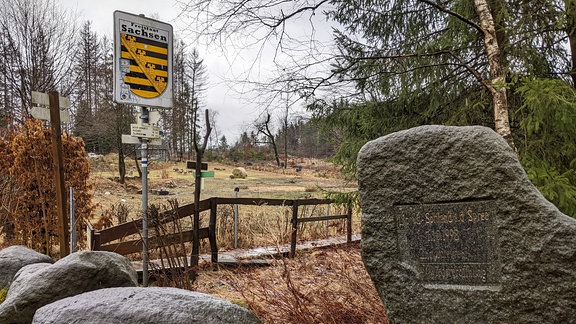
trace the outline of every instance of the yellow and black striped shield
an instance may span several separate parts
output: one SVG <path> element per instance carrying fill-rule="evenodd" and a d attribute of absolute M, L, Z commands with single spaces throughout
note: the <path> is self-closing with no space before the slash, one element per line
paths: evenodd
<path fill-rule="evenodd" d="M 168 78 L 168 44 L 128 34 L 121 33 L 121 57 L 130 61 L 129 71 L 124 76 L 124 83 L 130 86 L 130 91 L 140 97 L 149 99 L 159 97 L 165 90 L 169 81 Z"/>

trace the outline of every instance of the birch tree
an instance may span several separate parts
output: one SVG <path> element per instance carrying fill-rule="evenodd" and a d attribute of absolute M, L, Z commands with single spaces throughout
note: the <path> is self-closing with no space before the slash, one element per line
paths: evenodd
<path fill-rule="evenodd" d="M 493 98 L 494 119 L 495 131 L 505 138 L 510 146 L 516 151 L 516 150 L 510 127 L 506 82 L 506 70 L 501 59 L 501 52 L 496 33 L 496 28 L 492 14 L 487 1 L 485 0 L 474 0 L 475 8 L 479 18 L 481 30 L 483 34 L 485 50 L 490 68 L 490 81 L 484 83 L 491 93 Z"/>
<path fill-rule="evenodd" d="M 260 89 L 268 88 L 280 94 L 288 82 L 299 96 L 314 97 L 322 89 L 333 90 L 340 85 L 353 86 L 356 92 L 339 90 L 334 100 L 346 93 L 355 102 L 395 103 L 397 109 L 410 110 L 419 116 L 411 120 L 418 123 L 475 124 L 491 126 L 514 147 L 513 131 L 510 125 L 509 88 L 515 86 L 511 82 L 531 73 L 549 74 L 566 73 L 569 59 L 562 41 L 566 34 L 562 23 L 550 25 L 550 21 L 558 20 L 564 4 L 557 1 L 530 2 L 514 0 L 441 1 L 431 0 L 366 1 L 362 0 L 307 0 L 284 2 L 228 0 L 224 1 L 199 0 L 183 2 L 183 10 L 201 22 L 199 31 L 215 42 L 228 40 L 247 39 L 245 43 L 274 44 L 274 60 L 278 65 L 278 76 L 264 82 Z M 310 48 L 314 48 L 314 32 L 309 40 L 298 44 L 290 24 L 317 21 L 318 14 L 324 16 L 332 25 L 337 48 L 329 55 L 320 55 L 316 61 L 310 61 Z M 278 62 L 282 54 L 293 57 L 291 64 Z M 331 69 L 317 69 L 328 64 Z M 382 111 L 382 115 L 397 113 Z"/>

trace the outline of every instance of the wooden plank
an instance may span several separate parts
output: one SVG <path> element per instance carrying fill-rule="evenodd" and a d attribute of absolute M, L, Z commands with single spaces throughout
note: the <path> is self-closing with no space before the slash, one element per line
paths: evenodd
<path fill-rule="evenodd" d="M 135 234 L 139 232 L 142 226 L 142 218 L 117 225 L 103 230 L 99 232 L 101 236 L 100 238 L 102 243 L 105 243 L 113 241 L 129 235 Z M 188 204 L 178 208 L 174 211 L 161 212 L 159 223 L 163 224 L 192 215 L 194 211 L 194 204 Z M 199 207 L 202 212 L 210 209 L 210 199 L 200 201 Z M 177 213 L 175 218 L 173 213 Z"/>
<path fill-rule="evenodd" d="M 211 198 L 216 200 L 217 204 L 228 204 L 251 205 L 255 205 L 262 206 L 260 205 L 281 206 L 292 206 L 296 200 L 299 205 L 314 205 L 329 204 L 333 201 L 329 199 L 299 199 L 295 200 L 283 199 L 256 198 Z"/>
<path fill-rule="evenodd" d="M 195 170 L 196 168 L 196 162 L 194 161 L 186 161 L 186 168 L 191 170 Z M 208 164 L 206 163 L 201 163 L 201 170 L 208 170 Z"/>
<path fill-rule="evenodd" d="M 52 137 L 52 148 L 54 177 L 54 181 L 56 192 L 56 200 L 58 219 L 58 233 L 60 249 L 60 259 L 66 256 L 70 253 L 69 244 L 69 228 L 67 212 L 67 197 L 64 179 L 64 170 L 62 144 L 60 120 L 59 107 L 59 99 L 58 92 L 52 91 L 47 95 L 49 96 Z"/>
<path fill-rule="evenodd" d="M 188 231 L 184 231 L 180 233 L 165 235 L 166 236 L 157 237 L 157 236 L 149 238 L 149 250 L 169 245 L 177 244 L 183 242 L 188 242 L 192 241 L 193 233 L 193 229 Z M 114 252 L 123 255 L 141 252 L 143 247 L 141 239 L 104 245 L 101 245 L 100 250 Z M 209 237 L 209 228 L 199 228 L 199 238 L 204 239 Z"/>
<path fill-rule="evenodd" d="M 298 205 L 316 205 L 333 203 L 331 199 L 304 199 L 296 200 L 280 199 L 258 198 L 223 198 L 216 197 L 200 201 L 199 206 L 200 211 L 206 211 L 211 209 L 211 200 L 217 205 L 222 204 L 254 205 L 261 206 L 292 206 L 296 201 Z M 116 240 L 126 236 L 138 233 L 143 224 L 141 218 L 136 220 L 114 226 L 103 230 L 99 232 L 100 238 L 102 244 Z M 179 207 L 176 211 L 168 211 L 161 213 L 161 218 L 160 223 L 162 224 L 189 216 L 193 215 L 194 211 L 194 203 Z M 177 217 L 171 215 L 175 212 Z"/>
<path fill-rule="evenodd" d="M 300 206 L 305 205 L 315 205 L 328 204 L 332 203 L 332 200 L 328 199 L 321 199 L 313 198 L 311 199 L 300 199 L 296 200 Z"/>
<path fill-rule="evenodd" d="M 139 233 L 140 229 L 142 225 L 142 219 L 138 219 L 129 222 L 120 224 L 115 226 L 104 229 L 99 232 L 102 244 L 104 244 L 121 238 L 130 235 L 134 234 Z"/>
<path fill-rule="evenodd" d="M 312 217 L 300 218 L 298 219 L 298 223 L 312 222 L 319 221 L 331 220 L 340 219 L 345 219 L 349 216 L 345 215 L 332 215 L 330 216 L 324 216 Z"/>
<path fill-rule="evenodd" d="M 264 205 L 275 206 L 290 206 L 293 204 L 293 200 L 279 199 L 255 198 L 212 198 L 215 199 L 217 204 L 227 204 L 250 205 L 255 205 L 260 206 Z"/>

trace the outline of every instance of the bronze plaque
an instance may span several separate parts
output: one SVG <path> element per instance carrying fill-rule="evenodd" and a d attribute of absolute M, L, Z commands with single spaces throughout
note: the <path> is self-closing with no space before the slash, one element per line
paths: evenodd
<path fill-rule="evenodd" d="M 495 223 L 495 201 L 476 201 L 468 202 L 394 206 L 394 210 L 398 229 L 398 245 L 403 261 L 415 266 L 425 284 L 474 285 L 474 286 L 498 284 L 500 280 L 498 261 L 497 234 Z"/>

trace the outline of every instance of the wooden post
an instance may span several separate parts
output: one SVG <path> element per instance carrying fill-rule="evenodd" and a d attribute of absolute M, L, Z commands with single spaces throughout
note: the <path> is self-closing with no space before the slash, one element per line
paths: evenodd
<path fill-rule="evenodd" d="M 295 200 L 293 200 L 292 211 L 292 222 L 291 220 L 292 225 L 291 246 L 289 257 L 292 258 L 295 256 L 296 250 L 297 237 L 298 215 L 298 202 Z"/>
<path fill-rule="evenodd" d="M 349 204 L 347 211 L 347 242 L 350 243 L 352 242 L 352 208 Z"/>
<path fill-rule="evenodd" d="M 90 250 L 94 250 L 94 233 L 95 233 L 94 229 L 88 221 L 86 224 L 87 241 L 88 249 Z"/>
<path fill-rule="evenodd" d="M 101 244 L 100 233 L 96 232 L 94 232 L 94 241 L 93 250 L 97 251 L 101 250 Z"/>
<path fill-rule="evenodd" d="M 211 211 L 210 209 L 209 232 L 209 239 L 211 250 L 211 260 L 214 264 L 218 262 L 218 251 L 216 237 L 216 224 L 217 208 L 217 204 L 215 199 L 211 198 L 210 203 Z"/>
<path fill-rule="evenodd" d="M 190 263 L 194 270 L 194 274 L 199 263 L 199 223 L 200 225 L 199 216 L 199 208 L 201 193 L 201 172 L 202 158 L 208 143 L 209 136 L 212 130 L 209 119 L 209 112 L 206 108 L 205 112 L 206 134 L 205 134 L 202 146 L 199 146 L 197 139 L 196 122 L 193 123 L 194 146 L 196 154 L 195 182 L 194 201 L 193 233 L 192 253 L 191 254 Z M 196 108 L 196 112 L 194 116 L 194 121 L 197 121 L 197 106 Z"/>
<path fill-rule="evenodd" d="M 66 257 L 69 253 L 69 244 L 68 221 L 66 203 L 66 193 L 64 179 L 64 172 L 62 150 L 61 130 L 60 121 L 60 114 L 59 95 L 57 91 L 52 91 L 48 93 L 50 106 L 50 122 L 52 130 L 52 147 L 54 171 L 54 177 L 56 192 L 56 199 L 58 219 L 58 231 L 60 250 L 60 258 Z"/>

